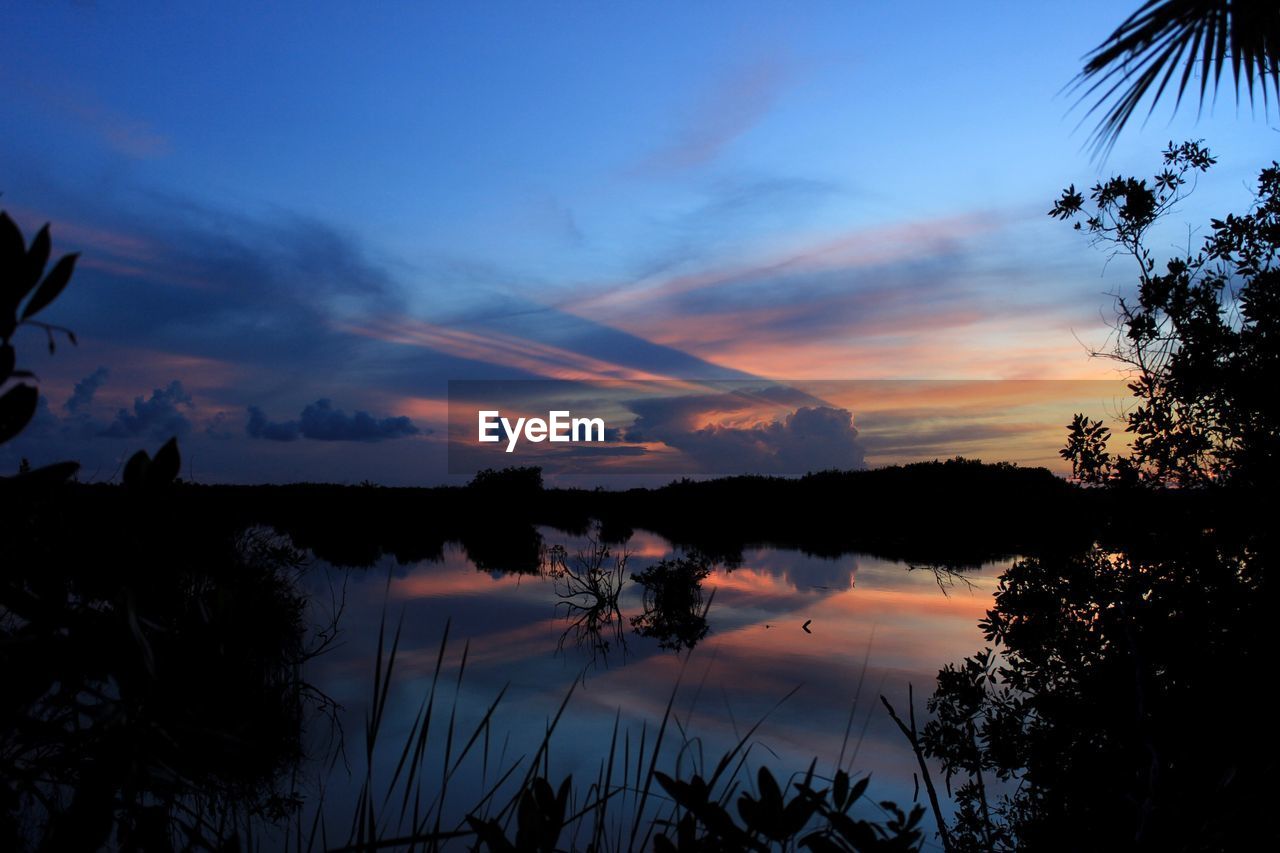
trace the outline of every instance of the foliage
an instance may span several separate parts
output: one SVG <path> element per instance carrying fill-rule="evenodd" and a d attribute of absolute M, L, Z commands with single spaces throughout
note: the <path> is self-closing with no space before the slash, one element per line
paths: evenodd
<path fill-rule="evenodd" d="M 577 685 L 565 695 L 537 748 L 512 759 L 505 752 L 493 765 L 487 745 L 496 737 L 496 713 L 505 693 L 499 693 L 470 734 L 454 725 L 468 650 L 462 650 L 453 703 L 448 711 L 442 674 L 450 628 L 445 626 L 432 675 L 403 744 L 391 743 L 395 769 L 388 780 L 375 779 L 375 768 L 389 765 L 377 757 L 385 711 L 396 699 L 389 689 L 400 646 L 401 626 L 387 639 L 385 621 L 378 637 L 373 691 L 367 716 L 366 775 L 346 842 L 338 852 L 391 848 L 433 850 L 460 845 L 489 853 L 550 853 L 561 850 L 750 851 L 796 850 L 894 853 L 920 849 L 922 808 L 905 811 L 889 800 L 876 803 L 868 797 L 869 778 L 854 779 L 840 768 L 828 779 L 816 773 L 816 758 L 807 771 L 783 781 L 765 766 L 751 772 L 747 762 L 761 717 L 713 765 L 703 762 L 701 744 L 675 712 L 674 690 L 654 731 L 645 726 L 637 740 L 616 725 L 597 774 L 586 785 L 567 775 L 557 784 L 551 783 L 553 736 Z M 480 774 L 484 797 L 460 809 L 447 803 L 455 775 L 468 760 Z M 680 734 L 675 768 L 669 773 L 657 769 L 675 732 Z M 885 819 L 872 821 L 855 815 L 858 805 L 878 807 Z M 324 835 L 324 802 L 310 804 Z"/>
<path fill-rule="evenodd" d="M 55 332 L 65 335 L 74 344 L 76 340 L 72 331 L 35 319 L 37 315 L 59 296 L 70 280 L 78 254 L 64 255 L 45 273 L 52 248 L 48 223 L 41 229 L 28 247 L 21 231 L 7 213 L 0 211 L 0 389 L 13 380 L 18 380 L 0 395 L 0 444 L 9 441 L 21 432 L 35 414 L 38 400 L 34 374 L 27 370 L 18 369 L 12 340 L 19 327 L 32 326 L 45 330 L 50 353 L 56 350 Z"/>
<path fill-rule="evenodd" d="M 500 469 L 487 468 L 477 472 L 468 485 L 473 489 L 482 490 L 503 491 L 525 495 L 531 495 L 540 492 L 543 487 L 542 469 L 538 466 L 510 466 Z"/>
<path fill-rule="evenodd" d="M 268 532 L 252 530 L 233 538 L 171 507 L 179 454 L 172 440 L 152 459 L 142 452 L 131 461 L 114 505 L 93 519 L 67 514 L 69 484 L 48 495 L 27 491 L 28 503 L 0 518 L 5 564 L 0 580 L 0 662 L 7 679 L 0 706 L 0 777 L 5 780 L 0 829 L 5 849 L 97 849 L 103 846 L 164 848 L 169 843 L 200 850 L 215 846 L 239 820 L 255 814 L 278 817 L 295 806 L 280 784 L 301 757 L 302 718 L 311 694 L 297 667 L 316 650 L 304 647 L 306 602 L 298 593 L 293 575 L 303 556 Z"/>
<path fill-rule="evenodd" d="M 802 780 L 791 784 L 797 793 L 788 801 L 785 789 L 765 766 L 757 771 L 756 795 L 743 791 L 736 802 L 739 824 L 712 791 L 716 778 L 709 782 L 696 774 L 687 781 L 656 773 L 658 781 L 675 802 L 678 810 L 667 823 L 671 834 L 659 833 L 654 838 L 654 851 L 765 851 L 797 842 L 799 846 L 820 853 L 855 851 L 862 853 L 886 853 L 918 849 L 922 837 L 918 826 L 924 810 L 916 805 L 908 815 L 890 801 L 879 804 L 891 817 L 883 824 L 852 818 L 847 812 L 864 795 L 870 780 L 865 777 L 853 784 L 845 771 L 837 770 L 830 787 L 817 788 L 812 764 Z"/>
<path fill-rule="evenodd" d="M 254 528 L 232 536 L 206 518 L 181 511 L 172 498 L 181 487 L 178 443 L 171 439 L 153 457 L 140 449 L 125 465 L 120 486 L 91 512 L 77 511 L 87 487 L 66 482 L 79 466 L 70 461 L 0 479 L 4 510 L 0 515 L 0 666 L 6 681 L 0 696 L 0 848 L 11 850 L 148 849 L 216 849 L 235 836 L 238 822 L 254 814 L 277 820 L 298 805 L 281 783 L 301 757 L 302 711 L 316 697 L 299 675 L 299 665 L 333 636 L 322 632 L 317 648 L 304 648 L 304 601 L 296 590 L 293 575 L 303 555 L 270 533 Z M 78 256 L 65 255 L 45 274 L 52 244 L 47 224 L 28 246 L 12 219 L 0 212 L 0 385 L 14 381 L 0 399 L 0 442 L 13 438 L 30 422 L 39 401 L 32 373 L 17 369 L 12 337 L 22 325 L 43 329 L 53 353 L 56 333 L 76 342 L 70 331 L 35 318 L 65 290 Z"/>
<path fill-rule="evenodd" d="M 1082 482 L 1196 485 L 1227 481 L 1246 484 L 1271 482 L 1280 462 L 1280 406 L 1272 389 L 1280 367 L 1280 170 L 1276 162 L 1260 172 L 1254 206 L 1246 213 L 1213 220 L 1201 247 L 1159 265 L 1148 244 L 1151 230 L 1186 195 L 1190 178 L 1209 169 L 1216 160 L 1200 143 L 1188 142 L 1164 151 L 1164 169 L 1150 181 L 1116 177 L 1090 189 L 1091 211 L 1073 185 L 1062 193 L 1049 215 L 1074 222 L 1096 242 L 1135 260 L 1139 272 L 1136 298 L 1118 295 L 1115 346 L 1108 354 L 1131 371 L 1130 389 L 1139 403 L 1125 415 L 1133 451 L 1116 456 L 1107 451 L 1108 431 L 1098 422 L 1076 415 L 1063 456 L 1072 462 L 1074 475 Z"/>
<path fill-rule="evenodd" d="M 660 647 L 677 651 L 693 648 L 710 631 L 706 616 L 715 592 L 703 599 L 701 584 L 711 572 L 711 563 L 705 556 L 695 553 L 680 557 L 662 560 L 640 573 L 631 575 L 632 580 L 644 587 L 644 612 L 630 619 L 633 627 L 640 636 L 656 638 Z"/>
<path fill-rule="evenodd" d="M 1275 733 L 1260 719 L 1257 726 L 1230 691 L 1248 690 L 1267 665 L 1266 553 L 1217 537 L 1196 538 L 1162 554 L 1124 554 L 1095 549 L 1081 556 L 1019 561 L 1002 577 L 994 605 L 981 624 L 988 648 L 940 672 L 923 739 L 927 753 L 941 762 L 959 810 L 952 831 L 958 850 L 1045 850 L 1097 848 L 1100 839 L 1147 849 L 1242 849 L 1243 840 L 1277 833 L 1264 819 L 1268 782 L 1275 770 Z M 1006 793 L 988 802 L 987 790 L 998 780 Z"/>
<path fill-rule="evenodd" d="M 1200 76 L 1198 103 L 1202 109 L 1211 82 L 1216 95 L 1225 65 L 1230 62 L 1233 86 L 1238 97 L 1245 90 L 1251 104 L 1257 91 L 1265 107 L 1269 107 L 1269 89 L 1280 105 L 1280 7 L 1272 0 L 1148 0 L 1088 56 L 1085 67 L 1077 79 L 1076 88 L 1089 84 L 1082 97 L 1100 95 L 1089 113 L 1095 112 L 1115 96 L 1092 138 L 1097 150 L 1109 149 L 1146 95 L 1154 89 L 1151 111 L 1173 81 L 1178 108 L 1193 76 Z"/>

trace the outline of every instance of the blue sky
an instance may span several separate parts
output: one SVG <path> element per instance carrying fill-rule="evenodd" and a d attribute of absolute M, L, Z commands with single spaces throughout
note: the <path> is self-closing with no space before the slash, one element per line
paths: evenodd
<path fill-rule="evenodd" d="M 1106 375 L 1080 344 L 1105 338 L 1106 292 L 1127 282 L 1122 270 L 1045 212 L 1061 187 L 1113 173 L 1150 173 L 1169 139 L 1204 138 L 1221 159 L 1166 234 L 1171 247 L 1213 215 L 1245 207 L 1255 172 L 1275 155 L 1277 124 L 1226 97 L 1204 116 L 1162 104 L 1145 127 L 1130 126 L 1105 164 L 1089 158 L 1083 113 L 1063 91 L 1093 47 L 1131 10 L 1113 3 L 1040 4 L 651 2 L 194 4 L 32 3 L 8 10 L 0 40 L 0 203 L 29 235 L 51 220 L 56 251 L 83 251 L 79 272 L 49 317 L 76 330 L 82 343 L 47 356 L 36 333 L 17 341 L 25 363 L 39 373 L 47 406 L 29 434 L 0 450 L 0 465 L 78 457 L 92 476 L 111 477 L 121 457 L 178 427 L 197 479 L 428 482 L 441 478 L 444 382 L 489 377 L 1058 378 Z M 250 435 L 250 408 L 282 424 L 327 411 L 331 428 L 286 442 Z"/>

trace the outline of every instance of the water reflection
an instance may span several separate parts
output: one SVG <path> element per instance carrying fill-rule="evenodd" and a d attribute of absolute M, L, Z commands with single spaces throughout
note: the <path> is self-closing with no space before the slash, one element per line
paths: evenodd
<path fill-rule="evenodd" d="M 911 682 L 926 696 L 940 668 L 980 648 L 984 634 L 1012 624 L 1034 664 L 1057 635 L 1063 642 L 1040 669 L 1058 678 L 1037 691 L 1055 701 L 1087 676 L 1097 687 L 1079 713 L 1120 732 L 1117 721 L 1136 719 L 1118 689 L 1133 682 L 1130 646 L 1168 692 L 1169 739 L 1203 714 L 1175 710 L 1221 705 L 1214 679 L 1243 684 L 1257 662 L 1238 650 L 1266 648 L 1257 630 L 1264 574 L 1256 543 L 1235 544 L 1244 554 L 1226 561 L 1216 540 L 1203 547 L 1153 535 L 1142 545 L 1174 554 L 1049 553 L 1018 563 L 899 562 L 861 553 L 824 558 L 795 549 L 737 544 L 729 562 L 647 531 L 619 526 L 435 529 L 418 544 L 349 529 L 350 550 L 374 563 L 345 569 L 317 558 L 300 574 L 292 547 L 311 534 L 274 535 L 267 527 L 237 541 L 238 517 L 209 519 L 165 501 L 138 503 L 88 489 L 78 515 L 33 514 L 0 580 L 0 646 L 7 679 L 0 696 L 2 848 L 141 843 L 148 835 L 235 837 L 248 817 L 288 818 L 292 828 L 315 825 L 339 840 L 380 802 L 398 804 L 399 815 L 383 810 L 373 835 L 390 838 L 426 808 L 444 831 L 455 831 L 492 790 L 511 783 L 489 802 L 515 802 L 533 771 L 558 783 L 572 774 L 576 792 L 635 789 L 641 764 L 690 780 L 743 739 L 746 770 L 802 771 L 816 755 L 828 780 L 847 769 L 875 775 L 874 797 L 906 804 L 915 799 L 914 756 L 877 701 L 882 692 L 902 703 Z M 302 609 L 331 600 L 335 574 L 346 591 L 340 646 L 308 663 Z M 1087 755 L 1071 739 L 1081 727 L 1069 713 L 1048 729 L 1061 754 Z M 336 702 L 345 751 L 338 753 L 310 698 Z M 1244 753 L 1225 710 L 1216 724 L 1228 756 Z M 1123 770 L 1137 741 L 1121 732 L 1111 743 Z M 631 775 L 625 784 L 601 766 L 614 752 Z M 129 558 L 108 572 L 95 570 L 103 552 Z M 959 704 L 955 729 L 968 737 L 971 708 Z M 962 679 L 951 685 L 962 700 L 985 695 Z M 1002 726 L 1004 694 L 996 690 L 991 719 Z M 1073 605 L 1090 618 L 1059 619 L 1059 607 Z M 1091 788 L 1068 779 L 1087 807 Z M 302 756 L 327 756 L 333 761 L 298 764 Z M 1161 794 L 1173 814 L 1184 801 Z M 1119 616 L 1101 641 L 1096 629 Z M 1004 598 L 989 615 L 997 588 Z"/>
<path fill-rule="evenodd" d="M 613 736 L 615 722 L 636 741 L 643 728 L 662 718 L 669 699 L 698 749 L 709 755 L 731 743 L 794 688 L 801 687 L 756 734 L 758 759 L 785 768 L 804 768 L 815 755 L 875 774 L 877 795 L 909 803 L 914 789 L 911 752 L 877 705 L 879 692 L 905 692 L 907 682 L 930 686 L 940 666 L 972 650 L 1003 564 L 989 564 L 964 575 L 973 584 L 941 592 L 933 572 L 912 572 L 905 564 L 857 554 L 828 559 L 775 548 L 747 549 L 734 569 L 681 550 L 655 534 L 637 530 L 623 545 L 602 545 L 599 533 L 576 536 L 540 527 L 543 543 L 540 573 L 497 572 L 476 563 L 462 546 L 445 545 L 441 559 L 402 566 L 391 560 L 350 575 L 342 650 L 314 662 L 313 680 L 347 709 L 349 731 L 357 732 L 367 703 L 369 664 L 383 611 L 405 614 L 397 668 L 405 688 L 386 710 L 389 741 L 410 730 L 422 694 L 438 663 L 442 627 L 449 621 L 452 648 L 466 642 L 465 675 L 457 685 L 456 727 L 461 731 L 480 723 L 495 696 L 506 690 L 491 726 L 512 753 L 538 743 L 571 686 L 580 684 L 558 728 L 563 744 L 550 759 L 551 777 L 593 778 Z M 478 779 L 455 783 L 458 804 L 484 789 Z M 443 681 L 457 677 L 464 662 L 452 653 L 443 660 Z"/>
<path fill-rule="evenodd" d="M 711 565 L 708 559 L 696 553 L 662 560 L 631 578 L 643 588 L 643 612 L 630 618 L 631 624 L 637 635 L 657 640 L 659 648 L 680 651 L 692 648 L 710 632 L 707 617 L 715 591 L 703 597 L 703 583 L 711 573 Z"/>
<path fill-rule="evenodd" d="M 564 545 L 554 545 L 547 549 L 543 562 L 543 571 L 553 582 L 558 599 L 555 606 L 562 608 L 566 626 L 557 643 L 557 652 L 563 653 L 570 637 L 578 649 L 587 653 L 591 668 L 608 665 L 611 652 L 618 653 L 624 662 L 627 654 L 627 636 L 618 601 L 627 577 L 627 564 L 630 556 L 624 546 L 616 555 L 609 546 L 593 536 L 589 540 L 587 548 L 578 552 L 571 561 Z"/>

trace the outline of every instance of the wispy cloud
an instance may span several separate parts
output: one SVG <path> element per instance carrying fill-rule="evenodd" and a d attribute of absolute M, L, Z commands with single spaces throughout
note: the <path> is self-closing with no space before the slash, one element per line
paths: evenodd
<path fill-rule="evenodd" d="M 646 157 L 638 164 L 635 171 L 640 174 L 679 172 L 705 165 L 715 160 L 728 146 L 763 120 L 773 108 L 795 76 L 793 64 L 778 56 L 765 56 L 733 69 L 717 80 L 689 105 L 671 141 Z"/>
<path fill-rule="evenodd" d="M 754 258 L 730 264 L 710 262 L 701 269 L 597 288 L 591 296 L 559 307 L 582 316 L 614 323 L 629 333 L 748 374 L 779 377 L 1046 376 L 1079 375 L 1090 368 L 1069 326 L 1081 317 L 1079 292 L 1040 282 L 1046 273 L 1039 268 L 1002 269 L 997 277 L 987 267 L 992 248 L 1019 238 L 1025 220 L 995 212 L 974 213 L 857 229 L 759 252 Z"/>
<path fill-rule="evenodd" d="M 491 328 L 469 329 L 443 326 L 409 318 L 387 316 L 362 323 L 342 326 L 344 330 L 386 342 L 410 345 L 505 367 L 510 371 L 541 377 L 560 379 L 650 379 L 663 378 L 660 374 L 539 341 L 535 337 L 506 334 Z"/>
<path fill-rule="evenodd" d="M 151 159 L 165 156 L 171 152 L 171 140 L 166 134 L 155 128 L 151 122 L 122 112 L 105 104 L 94 94 L 86 90 L 75 91 L 64 87 L 56 87 L 25 77 L 2 75 L 0 79 L 8 87 L 23 92 L 27 99 L 44 111 L 60 113 L 93 134 L 110 149 L 131 159 Z"/>

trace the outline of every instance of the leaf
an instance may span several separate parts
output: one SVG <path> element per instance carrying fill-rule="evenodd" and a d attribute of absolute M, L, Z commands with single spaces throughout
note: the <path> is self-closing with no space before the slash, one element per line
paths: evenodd
<path fill-rule="evenodd" d="M 516 849 L 505 837 L 500 826 L 496 820 L 483 821 L 473 816 L 467 816 L 467 821 L 477 836 L 480 842 L 496 853 L 507 853 Z"/>
<path fill-rule="evenodd" d="M 775 810 L 780 809 L 783 797 L 780 789 L 775 779 L 768 769 L 762 766 L 758 772 L 758 783 L 760 791 L 760 796 L 762 803 L 768 803 L 769 807 Z"/>
<path fill-rule="evenodd" d="M 147 472 L 147 481 L 149 486 L 162 486 L 173 482 L 180 472 L 181 458 L 177 443 L 176 437 L 169 439 L 156 454 Z"/>
<path fill-rule="evenodd" d="M 132 487 L 140 486 L 143 482 L 151 463 L 151 459 L 145 450 L 138 450 L 127 462 L 123 471 L 122 478 L 124 485 Z"/>
<path fill-rule="evenodd" d="M 817 804 L 810 800 L 798 796 L 783 808 L 781 834 L 782 838 L 790 838 L 800 831 L 809 821 L 817 809 Z"/>
<path fill-rule="evenodd" d="M 845 848 L 843 848 L 824 835 L 815 832 L 806 836 L 800 841 L 800 845 L 818 853 L 844 853 Z"/>
<path fill-rule="evenodd" d="M 677 848 L 664 834 L 657 834 L 653 840 L 653 848 L 656 853 L 677 853 Z"/>
<path fill-rule="evenodd" d="M 13 300 L 15 304 L 28 293 L 38 283 L 48 261 L 51 249 L 51 243 L 48 223 L 41 229 L 33 240 L 26 254 L 26 264 L 25 275 L 14 283 L 17 289 Z"/>
<path fill-rule="evenodd" d="M 828 816 L 832 828 L 857 849 L 873 849 L 877 839 L 875 833 L 865 821 L 855 820 L 844 814 L 836 812 Z"/>
<path fill-rule="evenodd" d="M 555 805 L 556 809 L 555 817 L 557 826 L 563 826 L 565 813 L 572 787 L 572 775 L 568 775 L 563 781 L 557 793 Z"/>
<path fill-rule="evenodd" d="M 38 405 L 38 393 L 36 387 L 23 383 L 10 388 L 0 399 L 0 444 L 5 443 L 19 434 L 31 420 L 35 413 Z"/>
<path fill-rule="evenodd" d="M 61 258 L 47 276 L 23 309 L 21 316 L 23 321 L 33 316 L 53 301 L 62 291 L 70 279 L 76 261 L 80 253 L 72 253 Z"/>
<path fill-rule="evenodd" d="M 849 794 L 846 806 L 850 805 L 863 796 L 869 784 L 870 776 L 861 779 L 855 784 Z"/>
<path fill-rule="evenodd" d="M 25 241 L 20 230 L 14 221 L 4 212 L 0 212 L 0 270 L 7 268 L 13 273 L 18 272 L 20 259 L 25 258 Z"/>

